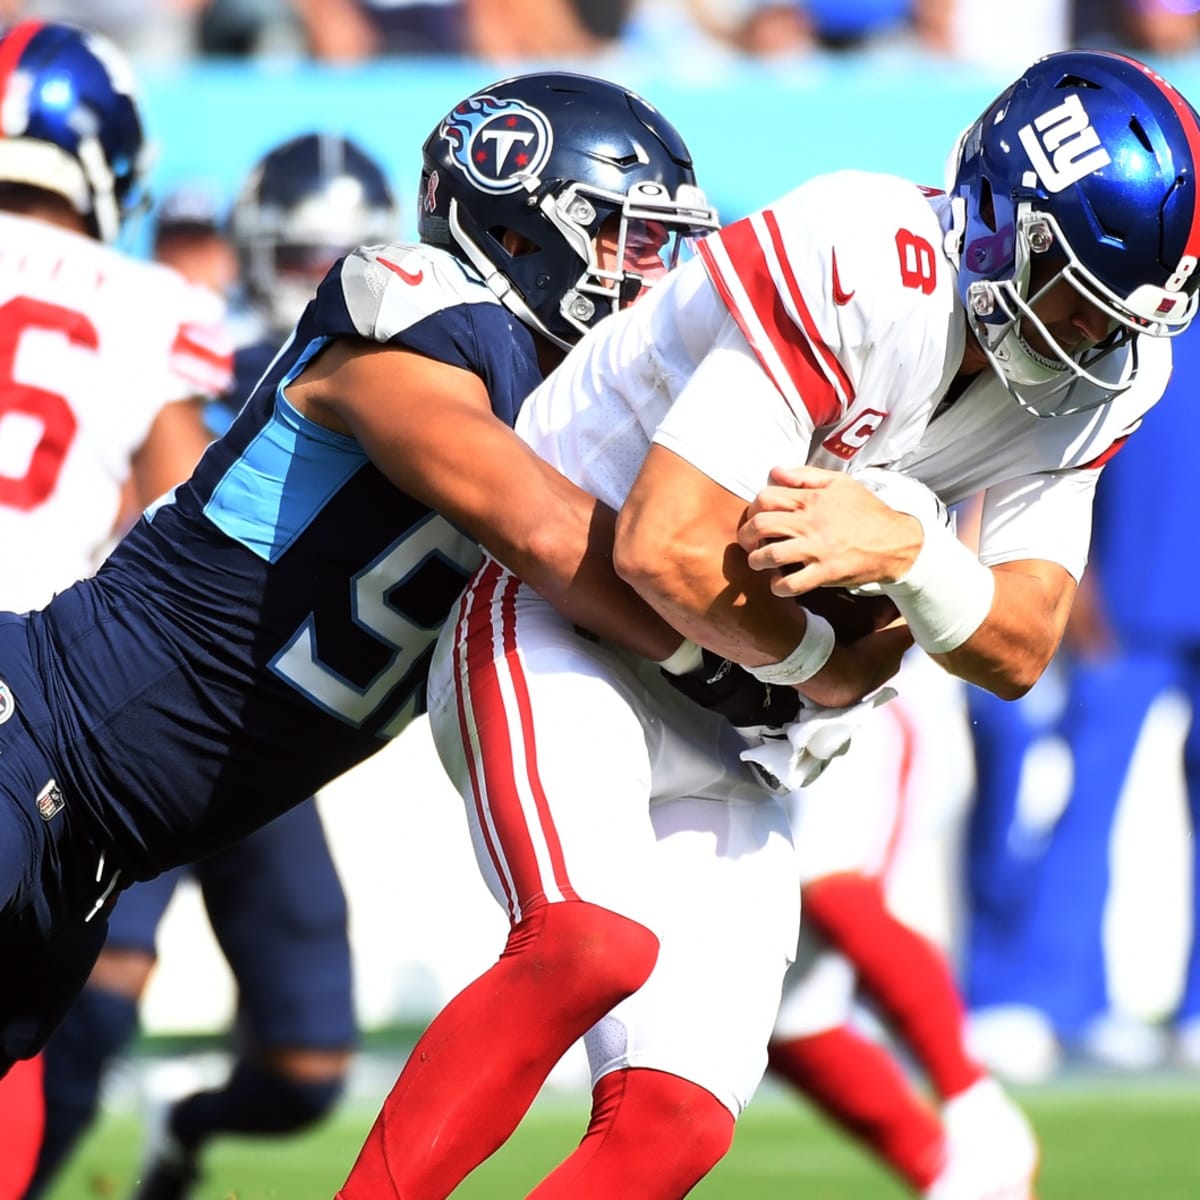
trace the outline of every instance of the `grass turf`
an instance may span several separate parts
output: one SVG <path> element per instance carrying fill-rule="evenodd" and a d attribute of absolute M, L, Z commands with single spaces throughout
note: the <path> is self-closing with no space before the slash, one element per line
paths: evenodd
<path fill-rule="evenodd" d="M 1200 1195 L 1200 1078 L 1116 1082 L 1099 1077 L 1021 1094 L 1044 1146 L 1039 1200 L 1196 1200 Z M 777 1093 L 765 1095 L 742 1119 L 732 1152 L 692 1194 L 698 1200 L 900 1200 L 908 1194 L 872 1161 L 804 1107 Z M 331 1200 L 360 1145 L 374 1113 L 350 1106 L 311 1133 L 281 1141 L 226 1140 L 209 1153 L 197 1200 Z M 545 1098 L 537 1104 L 515 1137 L 455 1192 L 455 1200 L 496 1200 L 523 1196 L 576 1143 L 587 1115 L 582 1101 Z M 136 1116 L 108 1113 L 86 1141 L 48 1200 L 92 1200 L 99 1197 L 127 1198 L 138 1160 L 140 1132 Z"/>

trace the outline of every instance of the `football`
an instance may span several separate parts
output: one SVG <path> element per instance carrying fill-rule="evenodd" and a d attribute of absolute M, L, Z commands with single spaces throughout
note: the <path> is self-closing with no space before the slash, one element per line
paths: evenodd
<path fill-rule="evenodd" d="M 858 595 L 843 587 L 820 587 L 796 598 L 799 604 L 829 621 L 838 640 L 842 642 L 851 642 L 883 628 L 898 618 L 899 612 L 890 597 L 883 595 Z"/>

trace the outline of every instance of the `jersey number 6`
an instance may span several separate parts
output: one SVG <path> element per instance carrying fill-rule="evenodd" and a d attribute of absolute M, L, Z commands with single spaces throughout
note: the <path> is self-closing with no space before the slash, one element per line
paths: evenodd
<path fill-rule="evenodd" d="M 77 428 L 77 419 L 64 395 L 16 379 L 17 356 L 24 336 L 35 331 L 63 337 L 73 346 L 95 351 L 99 345 L 98 334 L 89 320 L 81 314 L 28 297 L 17 297 L 0 305 L 0 505 L 27 511 L 39 506 L 51 496 Z"/>

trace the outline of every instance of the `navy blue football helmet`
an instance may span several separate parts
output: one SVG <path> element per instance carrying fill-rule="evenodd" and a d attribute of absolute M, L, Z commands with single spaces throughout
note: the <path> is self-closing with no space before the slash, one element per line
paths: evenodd
<path fill-rule="evenodd" d="M 445 248 L 474 266 L 506 306 L 523 322 L 565 350 L 602 317 L 628 301 L 674 263 L 681 239 L 716 228 L 716 215 L 697 186 L 690 153 L 676 129 L 641 97 L 616 84 L 587 76 L 555 71 L 514 77 L 481 89 L 457 105 L 426 139 L 418 204 L 421 241 Z M 607 253 L 597 253 L 600 233 L 612 241 Z"/>
<path fill-rule="evenodd" d="M 89 223 L 93 235 L 114 242 L 127 218 L 145 208 L 143 180 L 148 155 L 135 93 L 134 73 L 123 53 L 106 38 L 67 25 L 26 21 L 13 26 L 0 36 L 0 59 L 7 65 L 0 80 L 0 181 L 31 185 L 63 196 Z"/>
<path fill-rule="evenodd" d="M 1196 314 L 1200 236 L 1200 195 L 1197 177 L 1200 119 L 1191 105 L 1154 71 L 1130 57 L 1101 51 L 1066 51 L 1041 58 L 996 100 L 960 140 L 950 164 L 953 223 L 960 257 L 957 285 L 970 324 L 991 363 L 1019 403 L 1038 416 L 1065 415 L 1099 405 L 1128 387 L 1136 373 L 1136 334 L 1170 337 L 1183 331 Z M 1100 344 L 1069 352 L 1034 314 L 1036 300 L 1064 279 L 1108 317 L 1110 333 Z M 1097 370 L 1105 359 L 1132 340 L 1130 351 L 1116 360 L 1122 367 Z M 1038 352 L 1026 338 L 1032 327 L 1052 353 Z"/>
<path fill-rule="evenodd" d="M 251 300 L 277 332 L 290 331 L 327 271 L 337 260 L 360 245 L 387 243 L 398 235 L 398 207 L 382 167 L 351 139 L 329 133 L 306 133 L 272 148 L 251 170 L 236 199 L 231 213 L 230 234 L 239 257 L 242 279 Z"/>

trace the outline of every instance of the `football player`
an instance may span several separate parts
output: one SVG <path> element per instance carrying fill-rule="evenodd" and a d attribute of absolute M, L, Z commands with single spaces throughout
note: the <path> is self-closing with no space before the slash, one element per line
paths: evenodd
<path fill-rule="evenodd" d="M 315 804 L 310 801 L 193 868 L 211 924 L 233 972 L 238 994 L 237 1062 L 222 1086 L 173 1101 L 150 1146 L 137 1196 L 143 1200 L 176 1200 L 192 1193 L 203 1148 L 221 1134 L 278 1136 L 300 1130 L 328 1113 L 341 1091 L 356 1035 L 346 903 Z M 234 384 L 205 409 L 206 424 L 217 433 L 225 429 L 292 329 L 313 292 L 337 259 L 359 246 L 389 242 L 397 235 L 398 208 L 381 167 L 355 143 L 338 135 L 308 133 L 271 148 L 252 168 L 235 202 L 229 234 L 239 262 L 250 308 L 238 323 L 255 336 L 234 353 Z M 155 933 L 183 872 L 175 870 L 126 890 L 110 915 L 108 938 L 87 986 L 45 1051 L 46 1130 L 31 1197 L 42 1193 L 96 1112 L 102 1073 L 136 1031 L 138 1004 L 155 962 Z M 224 236 L 216 224 L 203 231 L 200 212 L 191 212 L 192 240 Z"/>
<path fill-rule="evenodd" d="M 963 684 L 915 647 L 906 657 L 895 682 L 899 696 L 856 731 L 849 752 L 814 782 L 788 797 L 801 868 L 802 928 L 796 960 L 789 969 L 769 1049 L 771 1071 L 793 1084 L 927 1200 L 1025 1199 L 1038 1158 L 1036 1141 L 1024 1115 L 968 1051 L 962 1002 L 940 941 L 905 918 L 903 888 L 917 874 L 927 895 L 932 852 L 952 837 L 970 803 L 972 750 Z M 935 1105 L 912 1083 L 887 1044 L 863 1031 L 854 1016 L 860 994 L 885 1019 L 890 1033 L 924 1073 L 937 1097 Z"/>
<path fill-rule="evenodd" d="M 422 244 L 363 247 L 334 266 L 228 431 L 208 448 L 191 478 L 143 515 L 93 577 L 64 590 L 39 612 L 0 617 L 0 669 L 7 709 L 0 731 L 0 941 L 8 966 L 0 993 L 0 1070 L 39 1050 L 92 967 L 118 889 L 234 843 L 378 749 L 422 710 L 432 642 L 461 587 L 480 562 L 479 541 L 542 589 L 568 616 L 657 660 L 671 656 L 681 638 L 611 573 L 613 513 L 535 456 L 510 429 L 521 400 L 583 332 L 654 284 L 669 269 L 682 238 L 715 226 L 681 137 L 661 114 L 623 87 L 585 76 L 548 72 L 507 79 L 468 97 L 439 122 L 428 141 L 420 195 Z M 0 42 L 0 63 L 20 57 L 11 33 Z"/>
<path fill-rule="evenodd" d="M 113 245 L 143 204 L 144 138 L 130 66 L 110 41 L 68 27 L 29 22 L 6 33 L 0 78 L 5 114 L 0 153 L 0 552 L 5 562 L 0 603 L 18 612 L 44 603 L 58 590 L 92 571 L 115 528 L 126 484 L 145 505 L 187 474 L 207 442 L 198 398 L 222 390 L 229 382 L 229 360 L 219 301 L 167 268 L 137 261 Z M 18 1126 L 41 1109 L 40 1085 L 17 1103 L 10 1092 L 5 1099 L 0 1194 L 22 1193 L 38 1143 L 36 1124 Z M 6 685 L 0 722 L 13 716 L 12 698 Z M 47 792 L 47 813 L 56 802 Z"/>
<path fill-rule="evenodd" d="M 793 688 L 825 708 L 849 708 L 889 675 L 912 637 L 954 673 L 1011 697 L 1031 686 L 1057 646 L 1086 553 L 1089 506 L 1100 468 L 1160 395 L 1169 367 L 1169 342 L 1195 315 L 1200 223 L 1195 154 L 1200 125 L 1191 106 L 1153 71 L 1122 55 L 1080 52 L 1048 57 L 1029 68 L 968 131 L 954 157 L 949 195 L 862 171 L 825 175 L 699 244 L 699 252 L 640 303 L 592 331 L 523 408 L 517 426 L 532 448 L 619 512 L 614 553 L 616 570 L 678 630 L 775 688 Z M 766 796 L 746 792 L 729 732 L 663 689 L 663 680 L 606 643 L 587 640 L 502 558 L 481 568 L 440 641 L 430 682 L 430 711 L 439 752 L 466 801 L 481 871 L 513 925 L 502 959 L 455 998 L 425 1031 L 341 1196 L 445 1196 L 465 1171 L 508 1135 L 557 1057 L 586 1029 L 595 1083 L 592 1131 L 534 1195 L 682 1197 L 727 1148 L 734 1120 L 761 1077 L 783 970 L 796 945 L 796 866 L 779 812 Z M 840 646 L 829 623 L 793 601 L 821 585 L 881 586 L 907 622 Z M 923 483 L 949 502 L 986 489 L 980 557 L 956 541 Z M 907 487 L 867 488 L 852 477 L 866 465 L 900 467 Z M 806 708 L 787 733 L 801 763 L 816 715 Z M 666 663 L 672 672 L 689 666 L 683 646 Z"/>

